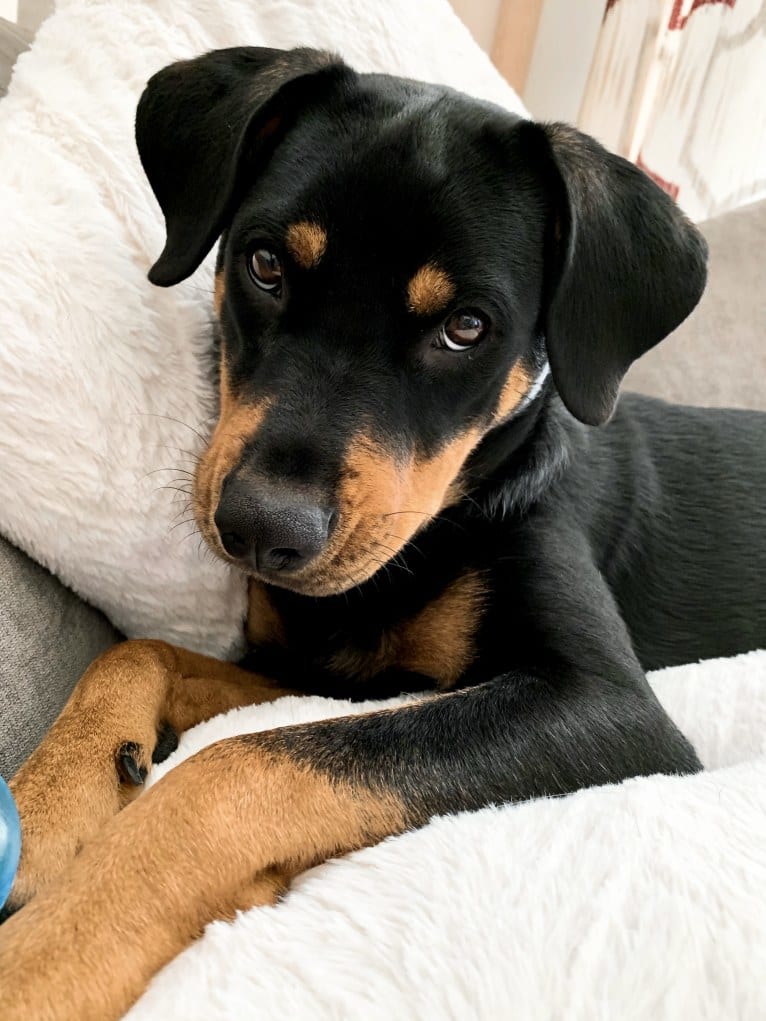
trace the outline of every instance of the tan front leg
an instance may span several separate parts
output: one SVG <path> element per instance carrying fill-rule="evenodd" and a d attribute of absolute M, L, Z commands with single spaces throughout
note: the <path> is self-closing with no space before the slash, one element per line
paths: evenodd
<path fill-rule="evenodd" d="M 114 818 L 51 886 L 0 927 L 0 1017 L 5 1021 L 114 1021 L 135 1001 L 156 971 L 189 944 L 212 919 L 231 917 L 236 909 L 274 902 L 291 876 L 333 854 L 369 844 L 405 828 L 405 810 L 394 792 L 372 790 L 363 784 L 334 779 L 282 745 L 281 733 L 307 738 L 307 749 L 325 747 L 323 724 L 228 739 L 208 747 L 167 774 L 158 784 Z"/>
<path fill-rule="evenodd" d="M 92 664 L 78 684 L 56 723 L 11 783 L 22 821 L 22 860 L 9 903 L 10 910 L 18 908 L 52 880 L 108 820 L 136 796 L 151 765 L 159 736 L 181 732 L 230 708 L 273 700 L 289 692 L 233 665 L 162 643 L 158 641 L 128 641 L 111 649 Z"/>

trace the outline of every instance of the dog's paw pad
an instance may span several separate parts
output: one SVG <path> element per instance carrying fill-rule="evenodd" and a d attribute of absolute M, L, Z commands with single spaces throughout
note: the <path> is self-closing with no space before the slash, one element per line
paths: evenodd
<path fill-rule="evenodd" d="M 146 780 L 147 772 L 146 767 L 140 764 L 141 746 L 133 742 L 129 742 L 122 745 L 118 750 L 116 758 L 117 771 L 122 782 L 135 786 L 142 786 Z"/>

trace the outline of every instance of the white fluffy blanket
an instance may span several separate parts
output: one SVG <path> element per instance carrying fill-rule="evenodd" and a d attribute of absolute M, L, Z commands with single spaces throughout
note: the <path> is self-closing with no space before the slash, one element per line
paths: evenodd
<path fill-rule="evenodd" d="M 128 1016 L 129 1021 L 252 1021 L 263 1019 L 413 1019 L 559 1021 L 764 1021 L 766 1005 L 766 651 L 658 672 L 650 679 L 664 705 L 695 744 L 709 771 L 694 777 L 641 779 L 553 799 L 437 819 L 424 829 L 321 866 L 299 879 L 280 906 L 243 913 L 233 924 L 214 923 L 200 941 L 164 970 Z M 270 706 L 235 711 L 194 729 L 157 775 L 208 743 L 228 735 L 367 709 L 315 698 L 287 698 Z"/>
<path fill-rule="evenodd" d="M 234 43 L 315 44 L 339 50 L 359 69 L 380 69 L 447 82 L 515 108 L 519 103 L 442 0 L 63 0 L 18 66 L 9 96 L 0 103 L 0 325 L 0 528 L 107 613 L 127 634 L 156 635 L 221 654 L 237 643 L 244 603 L 242 582 L 169 527 L 185 496 L 157 488 L 160 480 L 182 478 L 199 443 L 191 430 L 207 423 L 210 395 L 199 357 L 207 345 L 210 265 L 171 293 L 150 288 L 144 274 L 162 246 L 161 217 L 142 177 L 131 138 L 134 105 L 147 76 L 170 59 Z M 559 799 L 441 819 L 421 831 L 321 867 L 299 880 L 283 904 L 212 926 L 201 941 L 165 970 L 130 1016 L 132 1021 L 288 1018 L 622 1019 L 761 1019 L 766 1016 L 766 876 L 765 653 L 668 672 L 653 679 L 669 711 L 696 743 L 710 771 L 695 778 L 642 780 Z M 223 735 L 362 709 L 310 699 L 229 714 L 186 736 L 174 760 Z"/>

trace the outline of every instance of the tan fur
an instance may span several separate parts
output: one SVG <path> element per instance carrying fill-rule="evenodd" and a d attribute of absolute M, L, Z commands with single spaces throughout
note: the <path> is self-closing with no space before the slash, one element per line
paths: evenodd
<path fill-rule="evenodd" d="M 476 652 L 475 639 L 486 599 L 486 587 L 478 572 L 468 572 L 450 584 L 442 595 L 428 605 L 404 627 L 401 635 L 398 665 L 405 669 L 434 678 L 443 689 L 450 687 L 459 681 L 473 660 Z"/>
<path fill-rule="evenodd" d="M 338 526 L 322 555 L 304 571 L 291 575 L 291 587 L 304 594 L 323 595 L 341 591 L 365 580 L 393 556 L 436 514 L 453 499 L 458 475 L 468 455 L 481 437 L 480 429 L 472 428 L 449 441 L 432 457 L 419 459 L 412 456 L 401 462 L 369 437 L 360 435 L 351 445 L 344 464 L 344 475 L 339 494 L 340 513 Z"/>
<path fill-rule="evenodd" d="M 286 237 L 286 243 L 288 250 L 298 264 L 304 269 L 311 269 L 319 263 L 327 247 L 327 233 L 322 227 L 315 223 L 307 221 L 302 221 L 291 225 L 288 229 Z"/>
<path fill-rule="evenodd" d="M 220 320 L 225 294 L 225 278 L 223 270 L 215 274 L 213 303 L 215 316 Z"/>
<path fill-rule="evenodd" d="M 22 818 L 22 858 L 13 897 L 25 900 L 48 885 L 75 854 L 140 790 L 119 782 L 115 756 L 122 745 L 130 741 L 138 747 L 138 764 L 149 770 L 160 725 L 167 722 L 179 733 L 230 708 L 274 700 L 288 693 L 268 680 L 223 662 L 183 650 L 156 640 L 125 642 L 110 649 L 89 667 L 43 742 L 10 783 Z"/>
<path fill-rule="evenodd" d="M 268 409 L 268 402 L 249 404 L 241 402 L 231 388 L 225 358 L 222 352 L 220 371 L 220 414 L 215 430 L 207 448 L 200 459 L 194 482 L 194 503 L 195 517 L 206 540 L 224 559 L 230 559 L 221 545 L 219 534 L 214 522 L 214 515 L 218 505 L 222 484 L 228 474 L 239 462 L 246 443 L 253 438 Z"/>
<path fill-rule="evenodd" d="M 232 916 L 236 909 L 275 902 L 289 877 L 333 855 L 369 845 L 406 828 L 406 812 L 397 797 L 330 779 L 255 736 L 235 738 L 210 746 L 168 774 L 158 785 L 110 822 L 100 837 L 88 844 L 57 882 L 0 928 L 1 1007 L 4 1021 L 114 1021 L 136 1000 L 157 970 L 184 949 L 212 919 Z"/>
<path fill-rule="evenodd" d="M 411 311 L 419 315 L 432 315 L 445 310 L 454 296 L 455 290 L 454 285 L 444 270 L 432 264 L 426 264 L 417 271 L 409 282 L 407 290 L 408 306 Z"/>
<path fill-rule="evenodd" d="M 511 415 L 516 409 L 528 392 L 532 384 L 532 377 L 528 369 L 519 359 L 513 365 L 499 398 L 494 417 L 496 422 L 502 422 Z"/>
<path fill-rule="evenodd" d="M 269 644 L 287 645 L 284 624 L 280 616 L 274 607 L 263 584 L 255 579 L 250 578 L 248 592 L 248 610 L 246 630 L 248 642 L 254 646 Z"/>
<path fill-rule="evenodd" d="M 366 680 L 387 669 L 396 667 L 425 675 L 434 679 L 441 688 L 448 688 L 457 683 L 473 660 L 475 653 L 475 637 L 484 607 L 486 588 L 478 572 L 468 572 L 452 582 L 443 593 L 413 617 L 405 620 L 395 629 L 384 632 L 375 648 L 362 650 L 351 647 L 332 657 L 330 667 L 347 676 Z"/>

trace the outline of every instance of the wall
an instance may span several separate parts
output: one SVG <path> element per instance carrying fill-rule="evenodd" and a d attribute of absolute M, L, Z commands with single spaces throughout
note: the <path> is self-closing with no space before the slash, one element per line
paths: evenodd
<path fill-rule="evenodd" d="M 467 26 L 478 43 L 488 53 L 492 51 L 501 0 L 451 0 L 452 5 L 456 12 Z"/>

